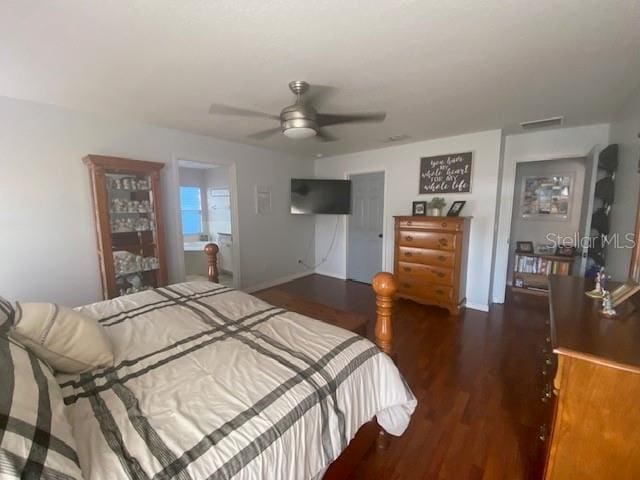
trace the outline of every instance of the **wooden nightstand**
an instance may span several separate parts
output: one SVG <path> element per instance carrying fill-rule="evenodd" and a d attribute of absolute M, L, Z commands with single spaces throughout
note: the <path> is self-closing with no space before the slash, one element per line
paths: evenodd
<path fill-rule="evenodd" d="M 323 304 L 317 303 L 281 290 L 271 289 L 253 294 L 257 297 L 269 303 L 306 316 L 328 323 L 364 336 L 367 336 L 367 319 L 364 315 L 352 312 L 342 311 Z"/>

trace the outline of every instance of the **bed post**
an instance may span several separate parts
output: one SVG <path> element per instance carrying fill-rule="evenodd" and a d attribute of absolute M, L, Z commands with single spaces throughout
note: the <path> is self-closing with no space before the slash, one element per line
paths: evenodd
<path fill-rule="evenodd" d="M 397 285 L 394 277 L 391 273 L 385 272 L 380 272 L 374 276 L 372 284 L 376 297 L 376 305 L 375 340 L 380 349 L 389 355 L 392 355 L 393 346 L 392 343 L 392 311 L 394 296 L 397 290 Z"/>
<path fill-rule="evenodd" d="M 208 280 L 212 282 L 218 283 L 218 274 L 217 259 L 217 255 L 219 248 L 216 244 L 212 243 L 208 243 L 204 248 L 207 257 L 208 267 Z"/>
<path fill-rule="evenodd" d="M 397 289 L 396 280 L 392 274 L 387 272 L 380 272 L 374 276 L 372 283 L 373 289 L 376 295 L 375 341 L 379 348 L 388 355 L 393 355 L 392 311 L 394 298 Z M 388 435 L 381 427 L 376 442 L 377 449 L 382 450 L 387 449 L 389 441 Z"/>

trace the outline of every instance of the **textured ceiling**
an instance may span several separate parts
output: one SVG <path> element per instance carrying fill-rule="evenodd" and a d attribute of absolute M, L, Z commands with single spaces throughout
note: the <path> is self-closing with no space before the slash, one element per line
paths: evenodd
<path fill-rule="evenodd" d="M 104 0 L 3 0 L 0 4 L 0 95 L 49 103 L 80 110 L 103 113 L 305 155 L 344 153 L 387 146 L 381 139 L 404 132 L 412 141 L 494 128 L 516 129 L 518 122 L 564 114 L 566 126 L 608 121 L 640 82 L 640 0 L 449 0 L 333 0 L 300 2 L 293 0 L 129 0 L 116 2 Z M 294 141 L 279 135 L 268 141 L 248 141 L 244 135 L 275 126 L 270 120 L 212 116 L 207 111 L 212 101 L 276 114 L 293 100 L 286 84 L 296 78 L 333 88 L 318 110 L 332 112 L 387 110 L 385 123 L 328 127 L 328 131 L 341 140 L 324 144 L 312 139 Z"/>

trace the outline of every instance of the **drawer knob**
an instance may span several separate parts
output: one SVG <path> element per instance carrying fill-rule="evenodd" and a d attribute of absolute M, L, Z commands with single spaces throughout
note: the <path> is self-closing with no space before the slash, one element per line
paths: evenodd
<path fill-rule="evenodd" d="M 411 257 L 412 255 L 412 253 L 410 252 L 405 252 L 405 256 L 407 257 Z"/>
<path fill-rule="evenodd" d="M 406 288 L 410 288 L 411 286 L 411 285 L 407 283 L 403 283 L 403 286 Z"/>
<path fill-rule="evenodd" d="M 405 239 L 408 241 L 412 241 L 413 239 L 413 237 L 409 235 L 405 236 Z"/>
<path fill-rule="evenodd" d="M 546 384 L 541 397 L 541 402 L 545 403 L 550 399 L 552 398 L 553 392 L 552 387 L 548 384 Z"/>
<path fill-rule="evenodd" d="M 444 262 L 446 259 L 446 257 L 441 255 L 437 257 L 439 261 Z"/>
<path fill-rule="evenodd" d="M 407 225 L 412 225 L 412 221 L 407 221 Z"/>
<path fill-rule="evenodd" d="M 542 424 L 541 426 L 540 424 L 538 435 L 539 440 L 543 442 L 546 441 L 547 435 L 547 429 L 546 425 Z"/>
<path fill-rule="evenodd" d="M 441 278 L 442 278 L 446 275 L 443 272 L 434 270 L 431 270 L 432 273 Z"/>
<path fill-rule="evenodd" d="M 445 228 L 447 227 L 447 223 L 446 222 L 442 222 L 441 225 L 444 229 Z"/>
<path fill-rule="evenodd" d="M 409 267 L 403 267 L 403 270 L 406 272 L 411 272 L 412 269 Z"/>
<path fill-rule="evenodd" d="M 438 241 L 438 243 L 442 246 L 447 246 L 448 243 L 447 239 L 443 238 L 440 238 Z"/>
<path fill-rule="evenodd" d="M 444 293 L 444 291 L 440 289 L 435 290 L 436 293 L 440 295 L 443 295 Z"/>

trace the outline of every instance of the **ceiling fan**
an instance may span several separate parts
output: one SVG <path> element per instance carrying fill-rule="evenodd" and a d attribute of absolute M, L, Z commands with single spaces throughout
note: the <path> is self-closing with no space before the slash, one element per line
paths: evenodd
<path fill-rule="evenodd" d="M 382 122 L 386 116 L 386 112 L 377 112 L 342 114 L 331 114 L 319 113 L 310 102 L 305 102 L 303 96 L 309 89 L 310 85 L 304 81 L 293 81 L 288 84 L 290 89 L 296 96 L 296 101 L 283 109 L 279 115 L 269 114 L 215 103 L 210 106 L 210 114 L 234 115 L 238 116 L 268 118 L 279 122 L 281 126 L 247 135 L 250 139 L 262 140 L 280 132 L 292 139 L 301 139 L 315 136 L 321 141 L 333 141 L 337 139 L 321 129 L 326 126 L 351 123 L 376 122 Z"/>

